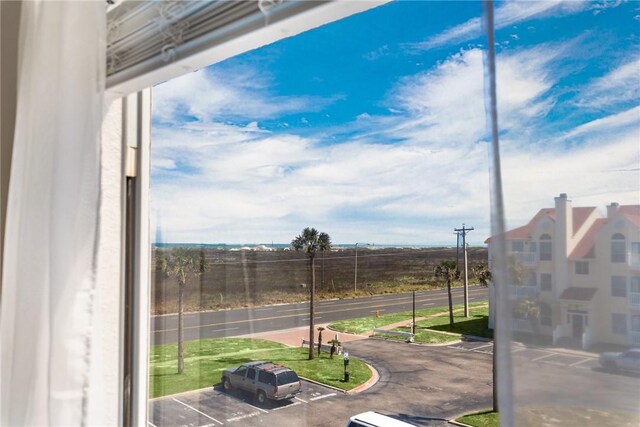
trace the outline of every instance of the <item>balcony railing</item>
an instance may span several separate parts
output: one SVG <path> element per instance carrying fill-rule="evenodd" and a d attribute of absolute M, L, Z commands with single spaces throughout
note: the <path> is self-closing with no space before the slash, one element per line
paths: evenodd
<path fill-rule="evenodd" d="M 517 286 L 513 285 L 510 287 L 511 293 L 511 297 L 515 299 L 523 298 L 527 298 L 536 296 L 540 291 L 539 285 L 523 286 Z"/>
<path fill-rule="evenodd" d="M 633 292 L 629 292 L 629 307 L 632 308 L 640 308 L 640 293 Z"/>
<path fill-rule="evenodd" d="M 537 252 L 510 252 L 514 256 L 518 263 L 524 266 L 534 266 L 537 264 L 538 260 Z"/>
<path fill-rule="evenodd" d="M 631 330 L 629 340 L 630 338 L 630 345 L 640 345 L 640 331 L 632 331 Z"/>

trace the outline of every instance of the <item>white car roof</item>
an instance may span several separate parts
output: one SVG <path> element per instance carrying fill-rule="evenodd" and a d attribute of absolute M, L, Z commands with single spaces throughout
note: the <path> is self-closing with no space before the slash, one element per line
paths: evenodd
<path fill-rule="evenodd" d="M 413 425 L 387 416 L 374 411 L 369 411 L 351 417 L 350 420 L 352 421 L 363 422 L 374 426 L 387 427 L 400 427 L 415 426 Z"/>

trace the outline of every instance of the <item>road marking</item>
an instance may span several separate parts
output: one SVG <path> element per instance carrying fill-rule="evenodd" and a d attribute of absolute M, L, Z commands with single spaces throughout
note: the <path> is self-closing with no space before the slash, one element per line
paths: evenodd
<path fill-rule="evenodd" d="M 266 311 L 273 310 L 273 308 L 271 307 L 266 307 L 264 308 L 254 308 L 253 311 Z"/>
<path fill-rule="evenodd" d="M 249 401 L 243 400 L 243 402 L 255 409 L 256 409 L 263 412 L 264 413 L 269 413 L 268 411 L 253 405 L 248 402 Z"/>
<path fill-rule="evenodd" d="M 296 396 L 295 395 L 294 399 L 298 400 L 304 403 L 308 403 L 308 402 Z"/>
<path fill-rule="evenodd" d="M 475 347 L 474 350 L 479 350 L 483 348 L 490 347 L 494 346 L 493 345 L 492 343 L 484 345 L 477 347 Z"/>
<path fill-rule="evenodd" d="M 546 358 L 551 357 L 555 355 L 555 353 L 550 353 L 543 356 L 537 357 L 539 358 L 532 359 L 532 362 L 541 360 Z"/>
<path fill-rule="evenodd" d="M 323 395 L 315 397 L 309 399 L 309 401 L 314 401 L 322 399 L 329 397 L 331 397 L 336 395 L 336 393 L 331 393 L 329 394 Z"/>
<path fill-rule="evenodd" d="M 379 312 L 383 312 L 387 310 L 385 309 L 379 309 L 375 310 L 373 310 L 369 311 L 372 313 Z"/>
<path fill-rule="evenodd" d="M 568 366 L 573 367 L 579 365 L 588 361 L 592 361 L 596 359 L 594 358 L 584 358 L 584 359 L 574 363 L 573 363 Z"/>
<path fill-rule="evenodd" d="M 238 327 L 235 327 L 231 328 L 225 328 L 221 329 L 207 330 L 210 332 L 221 332 L 225 331 L 236 330 L 240 328 Z"/>
<path fill-rule="evenodd" d="M 436 304 L 434 303 L 427 303 L 423 304 L 423 306 L 431 306 Z"/>
<path fill-rule="evenodd" d="M 196 326 L 185 326 L 184 329 L 198 329 L 206 327 L 219 326 L 224 326 L 234 324 L 251 323 L 255 321 L 273 320 L 277 319 L 292 318 L 298 317 L 306 315 L 306 313 L 301 313 L 297 314 L 291 314 L 279 316 L 275 316 L 242 320 L 221 322 Z M 355 308 L 339 309 L 335 310 L 319 311 L 316 313 L 321 314 L 325 314 L 361 310 L 360 306 Z M 435 299 L 439 299 L 442 297 L 437 296 L 435 297 L 427 297 L 427 299 L 421 300 L 417 300 L 416 303 L 426 303 Z M 384 304 L 385 307 L 403 305 L 407 305 L 409 302 L 400 302 L 398 303 Z M 153 331 L 154 333 L 163 332 L 168 332 L 177 331 L 176 327 L 171 329 L 164 329 Z M 370 302 L 359 302 L 357 303 L 350 303 L 353 304 L 370 304 Z M 411 296 L 405 299 L 411 299 Z M 347 305 L 346 303 L 341 305 Z M 320 316 L 315 318 L 321 318 Z"/>
<path fill-rule="evenodd" d="M 309 307 L 305 307 L 301 308 L 298 308 L 282 310 L 277 310 L 276 313 L 281 313 L 293 311 L 299 311 L 303 310 L 308 311 L 309 309 Z"/>
<path fill-rule="evenodd" d="M 272 412 L 275 411 L 287 408 L 294 406 L 299 405 L 302 403 L 300 402 L 295 402 L 293 403 L 288 405 L 275 408 L 272 408 L 271 410 Z"/>
<path fill-rule="evenodd" d="M 175 398 L 171 399 L 191 409 L 218 423 L 221 425 L 223 425 L 225 424 L 212 417 L 208 415 L 181 401 Z"/>
<path fill-rule="evenodd" d="M 227 419 L 226 421 L 229 422 L 237 421 L 243 419 L 256 416 L 261 414 L 259 412 L 256 412 L 252 413 Z"/>
<path fill-rule="evenodd" d="M 156 426 L 152 423 L 149 421 L 148 420 L 148 424 L 152 427 L 158 427 Z"/>

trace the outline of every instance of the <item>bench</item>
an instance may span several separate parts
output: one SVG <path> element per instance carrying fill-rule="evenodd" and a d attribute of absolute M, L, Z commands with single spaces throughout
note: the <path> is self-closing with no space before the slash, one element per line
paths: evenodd
<path fill-rule="evenodd" d="M 380 329 L 377 328 L 373 330 L 374 334 L 394 335 L 403 337 L 407 339 L 407 342 L 413 342 L 414 340 L 414 334 L 410 332 L 394 331 L 392 330 Z"/>

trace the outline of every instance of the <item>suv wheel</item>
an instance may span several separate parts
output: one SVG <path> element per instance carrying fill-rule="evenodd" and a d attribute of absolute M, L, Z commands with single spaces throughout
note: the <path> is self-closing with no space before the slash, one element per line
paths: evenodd
<path fill-rule="evenodd" d="M 261 390 L 259 390 L 257 394 L 257 399 L 260 404 L 264 404 L 266 402 L 267 398 L 265 392 Z"/>
<path fill-rule="evenodd" d="M 223 388 L 225 391 L 229 391 L 231 388 L 231 384 L 229 379 L 225 377 L 223 380 Z"/>

